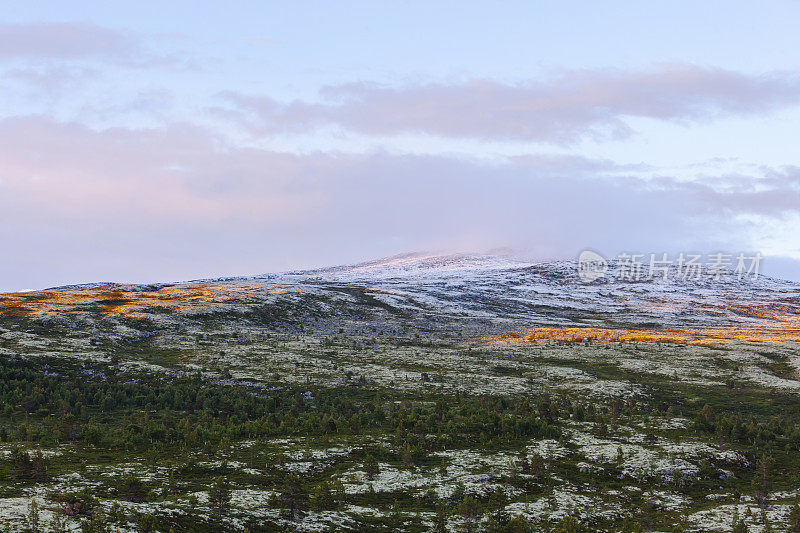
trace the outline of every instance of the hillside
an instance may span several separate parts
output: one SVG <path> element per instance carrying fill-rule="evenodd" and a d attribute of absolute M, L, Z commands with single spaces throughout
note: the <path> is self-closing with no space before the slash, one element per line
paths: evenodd
<path fill-rule="evenodd" d="M 151 285 L 98 284 L 0 295 L 0 371 L 2 375 L 0 523 L 21 528 L 30 502 L 37 501 L 43 523 L 63 515 L 58 509 L 84 509 L 64 518 L 70 528 L 94 521 L 123 529 L 258 531 L 351 529 L 376 531 L 508 527 L 564 527 L 572 519 L 591 530 L 730 531 L 735 513 L 755 531 L 769 523 L 779 530 L 800 519 L 795 503 L 800 472 L 800 285 L 771 278 L 625 281 L 613 278 L 582 284 L 573 262 L 534 263 L 506 255 L 446 255 L 406 254 L 359 264 L 258 276 Z"/>

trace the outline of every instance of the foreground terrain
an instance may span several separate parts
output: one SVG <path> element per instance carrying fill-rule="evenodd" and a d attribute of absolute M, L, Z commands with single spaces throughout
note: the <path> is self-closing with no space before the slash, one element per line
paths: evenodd
<path fill-rule="evenodd" d="M 579 283 L 571 263 L 529 264 L 500 256 L 406 256 L 354 266 L 258 277 L 146 286 L 106 284 L 0 295 L 0 524 L 10 530 L 167 531 L 399 530 L 433 531 L 800 531 L 800 357 L 800 286 L 772 279 Z"/>

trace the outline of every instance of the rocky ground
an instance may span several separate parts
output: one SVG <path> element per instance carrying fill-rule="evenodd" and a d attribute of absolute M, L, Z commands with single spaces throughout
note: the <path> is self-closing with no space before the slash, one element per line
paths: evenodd
<path fill-rule="evenodd" d="M 800 528 L 800 381 L 798 377 L 800 286 L 771 279 L 579 283 L 570 263 L 535 264 L 489 256 L 405 256 L 356 266 L 267 276 L 151 286 L 99 285 L 0 295 L 0 347 L 3 403 L 0 418 L 0 523 L 10 530 L 175 531 L 479 530 L 510 531 L 730 531 L 737 522 L 753 531 Z"/>

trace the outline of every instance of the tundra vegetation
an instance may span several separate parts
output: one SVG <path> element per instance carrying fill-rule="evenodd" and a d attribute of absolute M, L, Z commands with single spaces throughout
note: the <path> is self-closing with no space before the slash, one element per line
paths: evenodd
<path fill-rule="evenodd" d="M 158 287 L 115 288 L 118 297 L 109 303 L 108 288 L 80 289 L 90 296 L 52 306 L 53 296 L 3 296 L 0 317 L 0 526 L 10 531 L 523 531 L 800 531 L 800 383 L 797 379 L 797 345 L 792 339 L 729 339 L 716 343 L 653 339 L 652 323 L 642 340 L 557 335 L 555 340 L 502 333 L 520 324 L 439 311 L 426 302 L 412 309 L 366 285 L 289 282 L 277 291 L 274 282 L 261 294 L 249 284 L 246 292 L 203 293 L 203 299 L 152 306 Z M 136 293 L 146 293 L 147 305 L 137 305 Z M 615 331 L 640 325 L 615 323 Z"/>

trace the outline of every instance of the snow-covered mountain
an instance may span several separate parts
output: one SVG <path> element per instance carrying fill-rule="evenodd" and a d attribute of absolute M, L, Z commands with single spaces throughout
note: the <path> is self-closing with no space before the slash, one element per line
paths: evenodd
<path fill-rule="evenodd" d="M 533 325 L 603 325 L 623 323 L 630 324 L 689 327 L 729 326 L 738 323 L 750 325 L 759 320 L 800 316 L 800 284 L 766 277 L 739 279 L 735 276 L 682 279 L 673 268 L 665 278 L 636 281 L 620 280 L 615 275 L 617 264 L 612 260 L 609 272 L 604 278 L 590 283 L 581 282 L 575 261 L 531 262 L 506 254 L 498 255 L 456 254 L 444 255 L 411 253 L 350 265 L 269 275 L 259 278 L 281 283 L 308 284 L 318 287 L 343 284 L 378 290 L 372 295 L 389 306 L 410 311 L 447 313 L 455 316 L 492 318 L 527 322 Z"/>
<path fill-rule="evenodd" d="M 113 315 L 167 307 L 187 312 L 233 312 L 247 315 L 266 306 L 291 306 L 298 324 L 306 317 L 326 317 L 327 328 L 338 329 L 337 321 L 365 315 L 378 324 L 409 323 L 434 330 L 458 329 L 476 334 L 492 334 L 535 327 L 676 328 L 764 327 L 797 329 L 800 325 L 800 284 L 761 276 L 756 279 L 735 277 L 682 279 L 674 269 L 663 279 L 632 281 L 618 279 L 615 273 L 619 265 L 612 261 L 606 277 L 584 284 L 575 261 L 535 262 L 507 254 L 441 254 L 409 253 L 351 265 L 271 274 L 247 278 L 224 278 L 163 285 L 134 285 L 98 284 L 7 296 L 0 306 L 21 314 L 103 311 L 102 319 L 113 319 Z"/>

